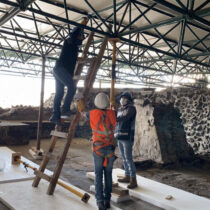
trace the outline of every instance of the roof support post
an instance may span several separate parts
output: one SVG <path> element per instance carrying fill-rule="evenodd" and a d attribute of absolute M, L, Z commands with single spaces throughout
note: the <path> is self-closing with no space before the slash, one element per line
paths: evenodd
<path fill-rule="evenodd" d="M 40 103 L 39 112 L 38 124 L 37 135 L 37 142 L 36 149 L 39 150 L 40 150 L 41 139 L 42 127 L 43 114 L 43 110 L 44 102 L 43 104 L 44 98 L 44 92 L 45 76 L 45 66 L 46 58 L 43 54 L 42 61 L 42 70 L 41 87 Z"/>

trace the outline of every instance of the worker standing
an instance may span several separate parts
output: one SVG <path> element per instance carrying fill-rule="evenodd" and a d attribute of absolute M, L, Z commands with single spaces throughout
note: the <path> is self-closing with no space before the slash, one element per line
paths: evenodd
<path fill-rule="evenodd" d="M 59 57 L 53 70 L 53 74 L 55 78 L 55 94 L 53 108 L 53 114 L 50 118 L 50 121 L 56 124 L 60 125 L 61 123 L 60 119 L 61 115 L 69 117 L 71 113 L 70 108 L 71 102 L 74 96 L 76 88 L 73 80 L 74 72 L 75 67 L 78 56 L 78 53 L 79 47 L 84 39 L 84 36 L 83 29 L 79 28 L 80 27 L 75 27 L 70 34 L 70 37 L 65 40 Z M 60 108 L 61 102 L 64 95 L 64 87 L 67 86 L 67 92 L 61 111 Z"/>
<path fill-rule="evenodd" d="M 95 98 L 94 103 L 97 109 L 92 110 L 86 113 L 86 117 L 89 119 L 92 132 L 92 136 L 93 142 L 92 146 L 93 150 L 93 154 L 95 177 L 95 183 L 96 199 L 99 210 L 105 210 L 110 208 L 110 203 L 112 188 L 112 174 L 113 164 L 116 158 L 114 151 L 115 151 L 114 140 L 114 132 L 116 125 L 116 116 L 115 111 L 108 109 L 109 105 L 109 98 L 106 94 L 102 93 L 98 93 Z M 104 176 L 104 189 L 103 186 L 103 174 Z"/>
<path fill-rule="evenodd" d="M 136 170 L 134 162 L 132 156 L 132 148 L 134 143 L 135 121 L 136 113 L 136 109 L 133 104 L 133 101 L 132 96 L 130 92 L 123 92 L 120 96 L 120 107 L 117 113 L 117 124 L 115 132 L 115 136 L 118 140 L 118 145 L 120 153 L 122 158 L 125 171 L 125 176 L 122 178 L 117 180 L 120 182 L 129 183 L 128 188 L 132 189 L 136 187 L 137 187 L 136 174 Z"/>

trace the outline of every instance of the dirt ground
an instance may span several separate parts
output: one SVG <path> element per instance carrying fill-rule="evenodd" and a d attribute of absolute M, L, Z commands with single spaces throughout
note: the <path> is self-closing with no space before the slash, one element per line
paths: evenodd
<path fill-rule="evenodd" d="M 137 163 L 137 174 L 154 180 L 163 183 L 185 190 L 204 197 L 210 198 L 210 168 L 205 161 L 200 160 L 192 164 L 183 163 L 182 165 L 174 165 L 160 166 L 148 164 L 142 164 Z M 89 189 L 93 182 L 86 177 L 86 172 L 93 171 L 93 164 L 91 150 L 91 145 L 89 141 L 85 139 L 79 138 L 74 138 L 62 171 L 61 178 L 64 180 L 90 193 Z M 141 200 L 134 199 L 131 201 L 122 203 L 118 205 L 114 204 L 119 207 L 126 210 L 132 209 L 133 210 L 137 209 L 146 210 L 156 210 L 160 209 L 149 204 L 141 201 Z M 21 152 L 23 156 L 24 156 L 40 165 L 41 161 L 33 159 L 28 152 L 31 147 L 36 145 L 36 140 L 31 140 L 29 144 L 25 146 L 10 146 L 10 149 L 15 150 L 13 151 Z M 59 154 L 62 150 L 66 140 L 58 140 L 55 149 L 55 154 Z M 41 140 L 41 146 L 45 151 L 49 146 L 49 139 Z M 50 161 L 47 168 L 50 170 L 54 170 L 55 166 L 55 161 Z M 114 166 L 115 167 L 122 167 L 122 162 L 119 157 Z"/>
<path fill-rule="evenodd" d="M 169 169 L 165 169 L 153 168 L 139 172 L 139 174 L 145 177 L 177 188 L 205 197 L 210 198 L 210 169 L 207 170 L 199 169 L 195 167 L 186 167 L 182 168 L 178 167 L 177 168 Z"/>

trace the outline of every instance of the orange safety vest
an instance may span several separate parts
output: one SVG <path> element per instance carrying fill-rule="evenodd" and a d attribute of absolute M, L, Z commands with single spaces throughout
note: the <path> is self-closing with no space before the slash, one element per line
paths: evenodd
<path fill-rule="evenodd" d="M 108 158 L 112 157 L 115 155 L 114 152 L 110 154 L 105 156 L 101 153 L 98 150 L 104 147 L 114 145 L 114 140 L 113 142 L 114 136 L 114 131 L 117 123 L 116 120 L 115 112 L 112 110 L 104 110 L 96 109 L 91 111 L 90 112 L 90 125 L 92 130 L 93 138 L 93 150 L 96 154 L 105 158 L 104 161 L 103 166 L 105 167 L 107 166 Z"/>

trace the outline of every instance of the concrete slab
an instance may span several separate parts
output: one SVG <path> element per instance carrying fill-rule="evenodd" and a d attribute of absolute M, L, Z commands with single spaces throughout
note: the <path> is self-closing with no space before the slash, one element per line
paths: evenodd
<path fill-rule="evenodd" d="M 210 199 L 205 198 L 173 187 L 164 184 L 145 178 L 141 176 L 137 176 L 138 186 L 139 184 L 138 188 L 131 190 L 129 190 L 129 194 L 134 197 L 138 198 L 159 207 L 169 210 L 196 210 L 200 209 L 205 210 L 209 210 L 210 208 Z M 114 169 L 113 172 L 113 180 L 117 182 L 117 175 L 122 175 L 124 174 L 124 170 L 120 169 Z M 119 182 L 119 186 L 126 188 L 126 184 L 120 183 Z M 172 196 L 172 199 L 168 200 L 167 201 L 167 196 Z"/>
<path fill-rule="evenodd" d="M 45 210 L 49 209 L 58 210 L 70 209 L 73 210 L 89 210 L 98 209 L 93 195 L 87 204 L 83 202 L 75 195 L 69 192 L 63 188 L 58 185 L 56 187 L 54 195 L 50 196 L 46 194 L 46 190 L 48 186 L 47 182 L 43 180 L 42 181 L 38 188 L 34 188 L 31 186 L 32 182 L 31 180 L 16 182 L 12 183 L 0 184 L 0 195 L 1 199 L 2 199 L 16 210 Z M 117 210 L 120 208 L 112 207 L 113 210 Z M 84 190 L 76 189 L 80 191 L 84 193 Z"/>
<path fill-rule="evenodd" d="M 12 165 L 11 163 L 11 159 L 13 151 L 11 150 L 7 147 L 0 147 L 0 159 L 4 160 L 5 164 L 5 166 L 4 170 L 0 172 L 0 183 L 14 182 L 24 180 L 32 180 L 35 175 L 33 174 L 33 170 L 30 169 L 29 168 L 27 173 L 23 165 L 24 164 L 16 165 Z M 23 157 L 21 157 L 21 159 L 34 167 L 38 168 L 38 165 Z M 47 170 L 49 174 L 51 172 Z"/>

